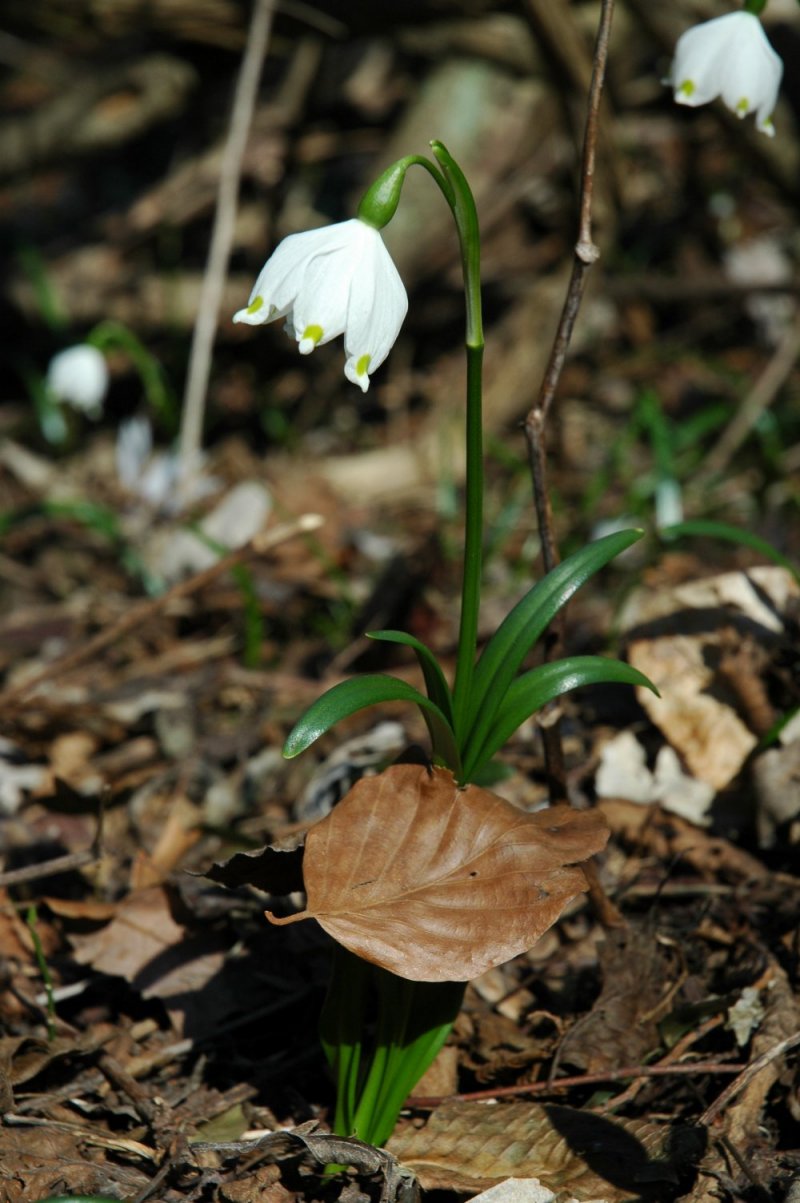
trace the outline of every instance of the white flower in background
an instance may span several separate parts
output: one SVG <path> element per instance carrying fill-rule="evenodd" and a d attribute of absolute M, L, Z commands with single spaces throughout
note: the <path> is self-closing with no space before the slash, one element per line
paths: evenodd
<path fill-rule="evenodd" d="M 675 102 L 693 107 L 707 103 L 721 96 L 726 106 L 742 118 L 755 111 L 757 128 L 768 136 L 774 136 L 772 117 L 783 72 L 783 61 L 770 45 L 759 18 L 750 12 L 738 11 L 705 22 L 686 31 L 678 40 L 668 83 L 673 87 Z"/>
<path fill-rule="evenodd" d="M 179 457 L 175 451 L 154 451 L 151 423 L 146 416 L 123 419 L 118 430 L 116 445 L 116 463 L 118 478 L 124 489 L 152 509 L 168 514 L 173 514 L 218 490 L 220 481 L 204 472 L 202 458 L 192 479 L 188 494 L 182 494 L 179 488 Z"/>
<path fill-rule="evenodd" d="M 97 348 L 88 344 L 79 344 L 61 351 L 52 358 L 48 367 L 46 382 L 53 398 L 93 418 L 100 417 L 109 382 L 109 374 L 105 358 Z"/>
<path fill-rule="evenodd" d="M 296 234 L 284 239 L 264 266 L 251 293 L 248 306 L 235 314 L 232 320 L 257 326 L 285 317 L 287 331 L 297 339 L 301 354 L 309 354 L 314 348 L 344 333 L 346 355 L 345 376 L 367 392 L 370 374 L 385 360 L 399 333 L 408 305 L 405 288 L 378 229 L 357 218 L 324 228 Z"/>

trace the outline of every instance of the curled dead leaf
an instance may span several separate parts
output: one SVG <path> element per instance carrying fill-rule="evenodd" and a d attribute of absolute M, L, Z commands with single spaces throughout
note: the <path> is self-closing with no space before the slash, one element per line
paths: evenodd
<path fill-rule="evenodd" d="M 588 887 L 579 863 L 604 848 L 609 832 L 600 813 L 560 806 L 531 814 L 520 811 L 504 799 L 473 784 L 461 789 L 448 770 L 396 764 L 378 776 L 362 779 L 327 817 L 308 831 L 303 865 L 307 910 L 281 920 L 266 912 L 271 922 L 281 924 L 313 917 L 335 939 L 359 956 L 409 980 L 442 982 L 468 980 L 530 948 L 558 918 L 569 901 Z"/>

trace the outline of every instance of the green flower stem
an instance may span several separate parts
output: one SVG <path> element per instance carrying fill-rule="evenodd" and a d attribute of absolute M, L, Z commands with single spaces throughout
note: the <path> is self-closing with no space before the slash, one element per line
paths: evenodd
<path fill-rule="evenodd" d="M 47 1002 L 47 1030 L 48 1040 L 52 1042 L 56 1037 L 55 1020 L 56 1016 L 55 1005 L 55 998 L 52 979 L 37 929 L 38 916 L 35 904 L 31 904 L 27 909 L 26 921 L 30 934 L 38 967 L 44 983 Z"/>
<path fill-rule="evenodd" d="M 744 11 L 752 14 L 758 16 L 762 13 L 766 6 L 768 0 L 745 0 L 744 7 Z"/>
<path fill-rule="evenodd" d="M 389 1137 L 406 1097 L 441 1049 L 463 1001 L 464 983 L 411 982 L 371 965 L 339 946 L 334 951 L 333 971 L 321 1021 L 321 1040 L 336 1079 L 337 1092 L 334 1131 L 380 1146 Z M 453 697 L 452 724 L 456 739 L 450 748 L 432 726 L 433 745 L 455 774 L 460 774 L 470 692 L 476 656 L 482 565 L 483 519 L 482 376 L 484 342 L 481 307 L 479 226 L 474 198 L 463 173 L 441 142 L 430 144 L 438 166 L 422 156 L 411 155 L 397 161 L 369 188 L 358 208 L 358 218 L 380 230 L 396 212 L 406 172 L 411 165 L 423 167 L 438 185 L 454 216 L 460 246 L 466 302 L 466 355 L 467 359 L 465 544 L 459 639 Z M 365 1050 L 365 1024 L 372 1001 L 377 1006 L 375 1031 L 371 1049 Z M 447 686 L 435 676 L 434 691 Z M 449 706 L 444 721 L 449 724 Z"/>
<path fill-rule="evenodd" d="M 460 625 L 453 697 L 454 726 L 462 758 L 466 750 L 463 746 L 465 722 L 473 676 L 476 654 L 482 568 L 483 515 L 482 388 L 483 346 L 472 346 L 466 345 L 467 366 L 466 464 L 465 535 Z"/>
<path fill-rule="evenodd" d="M 411 1007 L 411 995 L 414 983 L 379 970 L 372 970 L 378 993 L 378 1017 L 374 1053 L 355 1116 L 353 1136 L 378 1146 L 387 1139 L 396 1118 L 395 1114 L 388 1131 L 383 1133 L 381 1121 L 397 1084 L 397 1073 L 402 1059 Z M 381 979 L 389 976 L 393 979 L 388 982 Z"/>
<path fill-rule="evenodd" d="M 462 741 L 476 654 L 482 566 L 483 516 L 482 381 L 482 368 L 484 344 L 480 280 L 480 232 L 475 201 L 465 176 L 441 142 L 432 142 L 432 150 L 452 191 L 451 205 L 460 243 L 466 303 L 467 408 L 466 417 L 466 475 L 465 536 L 461 615 L 454 689 L 454 724 L 457 738 Z"/>
<path fill-rule="evenodd" d="M 463 982 L 419 982 L 401 978 L 377 967 L 371 967 L 377 997 L 378 1015 L 373 1057 L 354 1121 L 354 1135 L 368 1143 L 380 1146 L 389 1138 L 407 1097 L 442 1047 L 462 1004 L 465 987 Z"/>
<path fill-rule="evenodd" d="M 328 989 L 320 1020 L 320 1036 L 324 1051 L 336 1081 L 336 1107 L 332 1129 L 339 1135 L 350 1136 L 353 1132 L 362 1074 L 362 1042 L 364 1034 L 371 965 L 336 943 L 333 950 L 333 960 Z"/>
<path fill-rule="evenodd" d="M 430 147 L 439 167 L 423 156 L 409 155 L 390 166 L 367 191 L 358 208 L 358 218 L 380 229 L 389 222 L 396 212 L 406 172 L 412 165 L 426 169 L 440 189 L 453 214 L 459 239 L 465 292 L 466 316 L 467 396 L 466 401 L 466 486 L 464 559 L 460 624 L 453 698 L 453 725 L 459 747 L 459 761 L 463 757 L 466 717 L 476 653 L 482 566 L 483 515 L 482 383 L 482 368 L 484 344 L 480 280 L 480 231 L 474 197 L 464 174 L 442 143 L 434 140 Z M 456 760 L 448 766 L 456 773 L 461 772 Z"/>
<path fill-rule="evenodd" d="M 379 1147 L 389 1138 L 405 1100 L 444 1043 L 462 1003 L 465 984 L 417 982 L 401 978 L 359 958 L 340 945 L 335 945 L 329 986 L 319 1028 L 323 1047 L 336 1080 L 337 1098 L 332 1128 L 339 1136 L 353 1136 Z M 374 1016 L 374 1035 L 367 1036 L 369 1017 Z"/>

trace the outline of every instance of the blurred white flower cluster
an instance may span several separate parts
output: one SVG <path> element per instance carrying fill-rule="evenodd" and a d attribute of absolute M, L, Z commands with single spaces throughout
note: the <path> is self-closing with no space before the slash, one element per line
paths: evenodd
<path fill-rule="evenodd" d="M 180 467 L 178 454 L 174 451 L 154 451 L 152 428 L 148 417 L 140 416 L 126 419 L 120 424 L 116 445 L 116 463 L 118 479 L 127 491 L 152 509 L 168 514 L 177 514 L 183 508 L 215 492 L 220 486 L 220 481 L 202 472 L 202 464 L 198 465 L 199 470 L 191 476 L 189 493 L 178 487 Z"/>

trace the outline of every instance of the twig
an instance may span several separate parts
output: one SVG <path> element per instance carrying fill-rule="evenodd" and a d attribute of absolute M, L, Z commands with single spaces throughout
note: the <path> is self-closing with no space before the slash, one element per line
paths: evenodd
<path fill-rule="evenodd" d="M 722 1136 L 715 1143 L 732 1159 L 747 1178 L 755 1190 L 757 1197 L 764 1203 L 771 1203 L 772 1195 L 761 1180 L 757 1178 L 753 1170 L 740 1152 L 727 1137 Z"/>
<path fill-rule="evenodd" d="M 178 583 L 164 594 L 136 605 L 115 623 L 100 632 L 81 646 L 59 658 L 30 677 L 0 694 L 0 708 L 20 698 L 42 683 L 63 675 L 99 653 L 129 631 L 143 624 L 178 599 L 185 597 L 203 588 L 228 571 L 255 555 L 259 555 L 301 534 L 316 530 L 324 522 L 320 515 L 306 513 L 295 521 L 255 535 L 249 542 L 225 555 L 208 568 Z"/>
<path fill-rule="evenodd" d="M 800 1044 L 800 1031 L 777 1043 L 751 1063 L 743 1068 L 738 1076 L 701 1115 L 697 1121 L 699 1125 L 709 1126 L 733 1099 L 747 1086 L 754 1077 L 776 1059 Z"/>
<path fill-rule="evenodd" d="M 614 0 L 603 0 L 594 53 L 583 146 L 579 203 L 579 227 L 570 282 L 538 398 L 527 415 L 524 425 L 545 573 L 550 571 L 560 562 L 547 483 L 545 430 L 548 416 L 555 396 L 584 292 L 589 269 L 600 255 L 592 239 L 592 211 L 600 103 L 605 73 Z M 559 710 L 552 704 L 544 708 L 540 723 L 551 802 L 567 800 L 567 793 Z M 552 630 L 553 637 L 546 650 L 548 658 L 552 659 L 561 640 L 563 610 Z"/>
<path fill-rule="evenodd" d="M 186 493 L 192 474 L 196 469 L 201 446 L 203 421 L 213 348 L 224 284 L 234 233 L 242 163 L 253 115 L 263 62 L 266 54 L 276 0 L 254 0 L 252 16 L 238 77 L 228 133 L 222 156 L 215 214 L 208 256 L 201 288 L 188 365 L 179 442 L 179 488 Z"/>
<path fill-rule="evenodd" d="M 17 869 L 0 872 L 0 889 L 27 883 L 58 874 L 77 869 L 98 859 L 98 854 L 94 847 L 76 852 L 63 855 L 38 864 L 30 865 Z"/>
<path fill-rule="evenodd" d="M 40 863 L 26 866 L 17 869 L 0 872 L 0 889 L 39 880 L 51 876 L 76 869 L 100 859 L 104 816 L 104 793 L 100 798 L 95 835 L 91 847 L 77 852 L 65 854 Z"/>
<path fill-rule="evenodd" d="M 547 1080 L 539 1082 L 444 1096 L 419 1097 L 411 1096 L 406 1102 L 406 1106 L 417 1108 L 433 1108 L 449 1102 L 475 1101 L 532 1094 L 547 1094 L 578 1086 L 601 1084 L 631 1078 L 654 1077 L 675 1075 L 720 1074 L 740 1073 L 745 1068 L 740 1064 L 711 1061 L 686 1064 L 624 1067 L 620 1069 L 561 1078 L 551 1081 Z"/>
<path fill-rule="evenodd" d="M 599 108 L 604 80 L 614 0 L 603 0 L 594 57 L 593 71 L 589 94 L 582 159 L 578 234 L 572 272 L 559 324 L 538 398 L 526 417 L 525 426 L 545 570 L 549 572 L 558 562 L 559 556 L 552 523 L 552 514 L 547 490 L 544 435 L 547 418 L 555 396 L 582 299 L 589 270 L 599 257 L 599 251 L 593 242 L 591 226 Z"/>
<path fill-rule="evenodd" d="M 800 315 L 785 331 L 770 360 L 715 445 L 711 448 L 695 478 L 693 486 L 699 493 L 703 492 L 711 480 L 724 472 L 731 458 L 744 442 L 762 414 L 773 403 L 794 367 L 800 355 Z"/>
<path fill-rule="evenodd" d="M 657 1064 L 661 1067 L 673 1065 L 687 1052 L 690 1047 L 724 1022 L 724 1015 L 719 1014 L 710 1017 L 697 1028 L 685 1034 L 665 1055 Z M 640 1078 L 632 1081 L 628 1087 L 620 1094 L 609 1099 L 594 1110 L 599 1114 L 606 1114 L 631 1101 L 645 1085 L 646 1079 Z"/>

